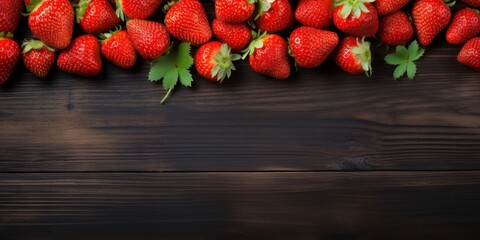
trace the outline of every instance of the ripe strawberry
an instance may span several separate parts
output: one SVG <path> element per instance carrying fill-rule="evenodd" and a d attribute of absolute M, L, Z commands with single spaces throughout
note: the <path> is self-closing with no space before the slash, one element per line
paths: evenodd
<path fill-rule="evenodd" d="M 252 34 L 249 26 L 245 23 L 241 23 L 231 24 L 223 22 L 217 19 L 213 19 L 212 26 L 214 36 L 222 42 L 227 44 L 233 51 L 238 51 L 242 50 L 247 47 L 250 42 L 252 38 Z"/>
<path fill-rule="evenodd" d="M 0 32 L 11 33 L 15 32 L 20 21 L 21 17 L 23 4 L 22 0 L 0 0 Z"/>
<path fill-rule="evenodd" d="M 98 34 L 109 30 L 113 28 L 120 23 L 120 19 L 116 15 L 113 8 L 107 0 L 80 0 L 80 1 L 76 10 L 76 15 L 77 21 L 84 32 L 92 34 Z"/>
<path fill-rule="evenodd" d="M 46 76 L 55 62 L 55 57 L 56 57 L 54 49 L 46 45 L 42 41 L 36 40 L 30 40 L 32 39 L 23 41 L 22 46 L 23 51 L 22 52 L 22 58 L 24 63 L 28 70 L 38 77 L 42 78 Z"/>
<path fill-rule="evenodd" d="M 290 48 L 293 55 L 298 66 L 305 68 L 314 68 L 319 66 L 323 63 L 336 47 L 339 41 L 338 35 L 334 32 L 330 31 L 317 29 L 312 27 L 303 26 L 294 30 L 291 34 L 289 40 Z"/>
<path fill-rule="evenodd" d="M 461 44 L 476 36 L 480 33 L 480 11 L 469 8 L 464 8 L 455 13 L 449 27 L 448 27 L 446 35 L 446 39 L 449 43 L 454 44 Z"/>
<path fill-rule="evenodd" d="M 65 72 L 78 75 L 83 76 L 89 77 L 97 75 L 101 72 L 102 68 L 102 62 L 100 54 L 100 46 L 98 40 L 92 35 L 87 34 L 78 37 L 74 39 L 70 47 L 62 51 L 59 55 L 57 61 L 57 65 L 59 69 Z"/>
<path fill-rule="evenodd" d="M 183 42 L 189 42 L 193 46 L 199 46 L 209 41 L 212 37 L 212 33 L 206 13 L 201 3 L 197 0 L 180 0 L 172 6 L 170 5 L 167 13 L 165 17 L 165 25 L 172 36 Z"/>
<path fill-rule="evenodd" d="M 470 7 L 475 8 L 479 8 L 480 6 L 480 0 L 461 0 L 464 4 Z"/>
<path fill-rule="evenodd" d="M 225 43 L 223 44 L 217 41 L 212 41 L 201 46 L 197 51 L 195 55 L 194 60 L 195 66 L 199 74 L 203 77 L 211 81 L 217 81 L 221 83 L 225 78 L 230 78 L 232 70 L 236 70 L 236 69 L 232 61 L 235 61 L 241 59 L 241 56 L 237 54 L 231 54 L 230 49 Z"/>
<path fill-rule="evenodd" d="M 480 37 L 475 37 L 466 42 L 464 45 L 461 49 L 457 56 L 457 61 L 462 64 L 467 66 L 477 71 L 480 71 Z"/>
<path fill-rule="evenodd" d="M 263 32 L 274 33 L 281 31 L 291 26 L 294 22 L 294 18 L 292 8 L 290 4 L 289 0 L 259 0 L 259 4 L 258 8 L 260 9 L 259 14 L 255 18 L 255 23 L 259 30 Z"/>
<path fill-rule="evenodd" d="M 325 29 L 329 27 L 332 23 L 333 19 L 333 0 L 300 0 L 297 7 L 295 11 L 295 17 L 297 21 L 304 25 L 320 29 Z"/>
<path fill-rule="evenodd" d="M 129 36 L 132 41 L 135 48 L 144 59 L 149 60 L 153 60 L 159 57 L 165 53 L 168 49 L 170 44 L 170 37 L 164 25 L 160 23 L 152 21 L 139 19 L 132 19 L 127 22 L 127 31 Z"/>
<path fill-rule="evenodd" d="M 379 16 L 388 15 L 398 11 L 412 0 L 376 0 L 373 4 L 375 7 L 377 11 Z"/>
<path fill-rule="evenodd" d="M 111 62 L 117 66 L 126 69 L 132 68 L 136 62 L 137 58 L 136 51 L 134 46 L 126 30 L 118 30 L 108 33 L 103 34 L 100 36 L 104 39 L 101 42 L 101 51 L 104 57 Z"/>
<path fill-rule="evenodd" d="M 392 46 L 404 45 L 410 40 L 413 35 L 414 31 L 413 27 L 406 14 L 402 11 L 398 11 L 394 13 L 380 18 L 379 29 L 377 33 L 377 38 L 385 44 Z"/>
<path fill-rule="evenodd" d="M 146 19 L 153 15 L 162 4 L 163 0 L 116 0 L 117 6 L 117 16 L 125 22 L 125 16 L 131 19 Z"/>
<path fill-rule="evenodd" d="M 0 34 L 0 85 L 5 83 L 8 79 L 12 73 L 20 57 L 20 48 L 16 42 L 12 40 L 13 36 L 11 33 L 5 35 L 2 31 Z"/>
<path fill-rule="evenodd" d="M 253 37 L 255 39 L 250 44 L 243 58 L 249 55 L 249 61 L 250 65 L 255 72 L 269 76 L 278 79 L 287 79 L 290 75 L 290 68 L 288 56 L 288 44 L 282 37 L 276 34 L 266 34 L 268 33 L 259 34 L 255 33 Z"/>
<path fill-rule="evenodd" d="M 74 13 L 73 8 L 68 0 L 30 0 L 31 4 L 27 6 L 27 11 L 30 12 L 28 19 L 28 24 L 32 33 L 47 45 L 57 49 L 62 49 L 66 48 L 70 45 L 73 33 L 74 17 Z"/>
<path fill-rule="evenodd" d="M 420 45 L 426 46 L 430 44 L 434 39 L 448 24 L 450 22 L 451 14 L 450 7 L 441 0 L 417 0 L 414 4 L 412 10 L 412 15 L 418 38 Z"/>
<path fill-rule="evenodd" d="M 352 75 L 359 75 L 364 73 L 368 76 L 370 76 L 372 72 L 371 62 L 371 58 L 370 43 L 361 39 L 350 36 L 346 36 L 340 43 L 339 46 L 334 54 L 334 60 L 337 65 L 341 68 L 348 73 Z"/>
<path fill-rule="evenodd" d="M 241 23 L 247 21 L 252 15 L 255 9 L 255 0 L 215 0 L 215 11 L 216 17 L 220 20 L 224 22 L 231 23 Z"/>
<path fill-rule="evenodd" d="M 348 34 L 359 37 L 371 37 L 375 35 L 378 30 L 378 25 L 379 25 L 377 12 L 374 6 L 370 3 L 373 0 L 361 0 L 355 1 L 343 0 L 335 4 L 336 6 L 334 9 L 333 21 L 336 27 L 341 31 Z"/>

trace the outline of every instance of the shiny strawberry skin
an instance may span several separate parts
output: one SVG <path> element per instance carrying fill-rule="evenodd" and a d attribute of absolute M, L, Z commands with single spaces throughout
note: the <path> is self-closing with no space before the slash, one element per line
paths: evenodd
<path fill-rule="evenodd" d="M 199 46 L 209 41 L 212 37 L 212 33 L 205 9 L 204 9 L 202 4 L 197 0 L 181 0 L 169 9 L 165 17 L 165 23 L 167 28 L 171 35 L 181 41 L 191 43 L 192 46 Z"/>
<path fill-rule="evenodd" d="M 247 47 L 252 38 L 251 30 L 249 26 L 245 23 L 241 23 L 233 24 L 223 22 L 215 18 L 212 22 L 212 28 L 214 36 L 222 42 L 227 44 L 233 51 L 241 51 Z"/>
<path fill-rule="evenodd" d="M 9 33 L 14 33 L 16 30 L 20 21 L 23 5 L 23 1 L 21 0 L 0 0 L 0 32 Z M 9 7 L 4 7 L 4 6 L 8 6 Z"/>
<path fill-rule="evenodd" d="M 133 19 L 146 19 L 153 15 L 161 5 L 163 1 L 164 0 L 121 0 L 117 1 L 119 2 L 123 11 L 128 18 Z"/>
<path fill-rule="evenodd" d="M 376 0 L 373 4 L 375 7 L 377 11 L 379 16 L 388 15 L 398 11 L 412 0 Z"/>
<path fill-rule="evenodd" d="M 461 44 L 476 36 L 480 33 L 480 13 L 476 10 L 469 8 L 464 8 L 455 13 L 449 26 L 447 30 L 446 37 L 447 42 L 451 44 Z"/>
<path fill-rule="evenodd" d="M 9 38 L 0 37 L 0 85 L 5 83 L 9 78 L 13 71 L 20 57 L 20 48 L 18 44 L 13 40 Z"/>
<path fill-rule="evenodd" d="M 100 45 L 96 37 L 92 35 L 86 34 L 87 35 L 82 35 L 74 39 L 70 47 L 62 51 L 59 55 L 57 61 L 57 65 L 59 69 L 65 72 L 81 76 L 89 77 L 98 75 L 101 71 L 103 66 L 100 53 Z"/>
<path fill-rule="evenodd" d="M 276 0 L 271 4 L 271 8 L 266 12 L 261 15 L 255 22 L 256 26 L 263 32 L 274 33 L 282 31 L 291 26 L 294 22 L 294 17 L 292 8 L 290 4 L 289 0 Z M 258 0 L 261 1 L 266 1 L 264 0 Z"/>
<path fill-rule="evenodd" d="M 480 0 L 461 0 L 461 2 L 462 2 L 466 5 L 470 7 L 476 8 L 480 8 Z"/>
<path fill-rule="evenodd" d="M 104 40 L 101 45 L 101 51 L 104 57 L 111 62 L 117 66 L 125 69 L 129 69 L 133 67 L 137 60 L 137 55 L 133 43 L 130 38 L 126 30 L 121 30 L 112 34 L 112 36 Z"/>
<path fill-rule="evenodd" d="M 228 23 L 241 23 L 247 21 L 252 15 L 255 9 L 255 4 L 247 2 L 250 0 L 215 0 L 215 13 L 217 18 L 222 21 Z"/>
<path fill-rule="evenodd" d="M 132 19 L 127 22 L 127 31 L 129 36 L 132 41 L 135 48 L 144 59 L 149 60 L 153 60 L 159 57 L 165 53 L 168 49 L 170 44 L 170 37 L 164 25 L 160 23 L 152 21 L 139 19 Z"/>
<path fill-rule="evenodd" d="M 203 77 L 211 81 L 217 81 L 216 75 L 212 77 L 212 69 L 215 67 L 216 63 L 214 60 L 216 53 L 220 51 L 222 43 L 217 41 L 213 41 L 207 43 L 200 46 L 195 55 L 194 60 L 195 66 L 199 74 Z"/>
<path fill-rule="evenodd" d="M 357 47 L 357 38 L 352 36 L 348 36 L 341 40 L 337 48 L 337 49 L 333 55 L 335 63 L 341 68 L 348 73 L 352 75 L 360 75 L 365 72 L 361 65 L 361 61 L 355 57 L 355 53 L 351 52 L 352 48 Z"/>
<path fill-rule="evenodd" d="M 250 65 L 255 72 L 278 79 L 287 79 L 290 75 L 290 68 L 288 56 L 288 45 L 286 41 L 280 36 L 276 34 L 268 34 L 263 40 L 263 47 L 255 49 L 255 51 L 249 57 L 249 61 Z"/>
<path fill-rule="evenodd" d="M 300 0 L 297 7 L 295 11 L 295 17 L 297 21 L 304 25 L 320 29 L 324 29 L 329 27 L 332 23 L 333 19 L 333 0 Z"/>
<path fill-rule="evenodd" d="M 65 49 L 70 45 L 73 33 L 74 17 L 74 12 L 73 8 L 68 0 L 45 0 L 38 5 L 29 15 L 28 20 L 28 24 L 32 33 L 46 44 L 57 49 Z"/>
<path fill-rule="evenodd" d="M 28 70 L 34 74 L 35 76 L 43 78 L 48 74 L 55 61 L 56 56 L 54 52 L 50 50 L 43 46 L 40 50 L 32 49 L 26 53 L 22 53 L 22 58 L 24 63 Z"/>
<path fill-rule="evenodd" d="M 475 37 L 466 42 L 462 48 L 461 49 L 457 56 L 457 61 L 462 64 L 471 68 L 477 71 L 480 71 L 480 37 Z"/>
<path fill-rule="evenodd" d="M 343 5 L 338 6 L 334 8 L 333 20 L 336 27 L 341 31 L 348 34 L 359 37 L 372 37 L 377 33 L 379 25 L 378 15 L 376 10 L 374 6 L 370 3 L 364 3 L 369 12 L 362 12 L 359 18 L 355 17 L 353 13 L 349 15 L 345 20 L 339 14 L 343 7 Z"/>
<path fill-rule="evenodd" d="M 446 28 L 451 18 L 451 11 L 449 7 L 441 0 L 417 0 L 414 4 L 412 10 L 412 15 L 419 42 L 421 45 L 425 46 L 429 45 L 440 32 L 445 28 Z"/>
<path fill-rule="evenodd" d="M 81 19 L 77 20 L 80 26 L 84 32 L 92 34 L 97 34 L 108 31 L 116 26 L 120 23 L 120 19 L 117 16 L 114 9 L 108 1 L 109 0 L 91 0 L 88 4 L 88 6 L 83 15 Z M 78 12 L 77 17 L 78 19 Z"/>
<path fill-rule="evenodd" d="M 289 40 L 290 47 L 293 55 L 298 66 L 305 68 L 314 68 L 320 66 L 328 57 L 333 51 L 337 45 L 339 41 L 338 35 L 334 32 L 326 30 L 322 30 L 306 26 L 302 26 L 294 30 L 291 34 Z"/>
<path fill-rule="evenodd" d="M 394 13 L 380 18 L 379 29 L 377 36 L 384 44 L 392 46 L 404 45 L 412 38 L 414 31 L 413 27 L 406 14 L 402 11 L 398 11 Z"/>

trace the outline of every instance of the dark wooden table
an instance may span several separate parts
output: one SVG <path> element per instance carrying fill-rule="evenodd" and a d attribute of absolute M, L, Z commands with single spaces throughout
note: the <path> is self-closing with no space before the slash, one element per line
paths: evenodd
<path fill-rule="evenodd" d="M 480 74 L 455 62 L 459 48 L 437 39 L 418 63 L 418 74 L 415 80 L 392 80 L 393 67 L 387 66 L 382 59 L 386 52 L 383 48 L 375 48 L 374 73 L 371 78 L 348 76 L 329 61 L 316 70 L 299 70 L 287 81 L 278 81 L 255 74 L 244 61 L 232 78 L 219 85 L 202 80 L 195 72 L 195 86 L 191 89 L 178 89 L 165 106 L 158 105 L 164 92 L 161 85 L 146 81 L 149 64 L 141 60 L 133 70 L 119 70 L 107 62 L 102 75 L 91 80 L 62 73 L 55 68 L 47 80 L 35 79 L 20 63 L 9 84 L 0 88 L 0 239 L 235 239 L 464 239 L 480 239 Z"/>

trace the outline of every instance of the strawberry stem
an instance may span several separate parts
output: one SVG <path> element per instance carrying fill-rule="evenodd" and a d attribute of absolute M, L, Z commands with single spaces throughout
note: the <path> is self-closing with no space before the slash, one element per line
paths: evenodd
<path fill-rule="evenodd" d="M 173 90 L 173 88 L 170 88 L 162 99 L 161 98 L 160 104 L 164 104 L 168 99 L 171 94 L 171 93 Z"/>

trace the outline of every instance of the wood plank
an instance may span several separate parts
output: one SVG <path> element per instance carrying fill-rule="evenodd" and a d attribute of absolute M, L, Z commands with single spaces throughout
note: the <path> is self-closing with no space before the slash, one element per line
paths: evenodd
<path fill-rule="evenodd" d="M 0 235 L 4 240 L 13 239 L 159 239 L 167 237 L 171 239 L 465 239 L 478 239 L 480 232 L 480 171 L 449 172 L 372 172 L 350 173 L 341 172 L 321 173 L 213 173 L 77 174 L 22 174 L 10 173 L 0 175 Z"/>

